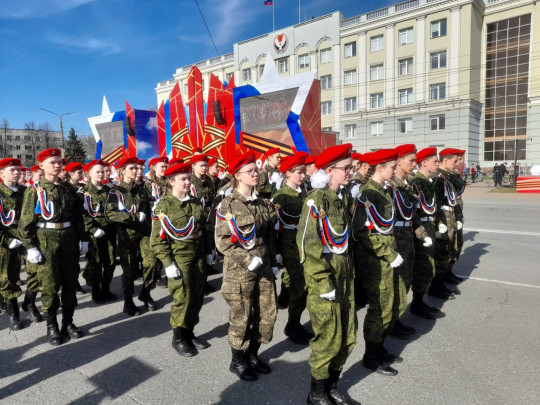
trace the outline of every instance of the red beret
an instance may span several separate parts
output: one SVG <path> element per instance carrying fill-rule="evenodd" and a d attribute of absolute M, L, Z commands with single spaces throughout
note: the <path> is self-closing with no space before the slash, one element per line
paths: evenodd
<path fill-rule="evenodd" d="M 306 152 L 303 151 L 299 151 L 294 154 L 297 156 L 302 156 L 304 159 L 308 157 L 310 155 Z"/>
<path fill-rule="evenodd" d="M 117 169 L 119 169 L 126 166 L 130 164 L 137 164 L 137 163 L 139 159 L 136 157 L 126 157 L 120 159 L 116 162 L 115 167 Z"/>
<path fill-rule="evenodd" d="M 170 160 L 169 163 L 170 166 L 174 165 L 178 163 L 182 163 L 184 162 L 184 158 L 182 157 L 175 157 Z"/>
<path fill-rule="evenodd" d="M 348 143 L 344 144 L 333 146 L 327 149 L 320 155 L 318 157 L 315 163 L 317 169 L 323 169 L 328 167 L 337 162 L 351 157 L 352 144 Z"/>
<path fill-rule="evenodd" d="M 460 154 L 459 152 L 458 156 L 463 156 L 466 152 L 466 150 L 460 150 Z"/>
<path fill-rule="evenodd" d="M 439 152 L 439 157 L 450 156 L 454 155 L 457 156 L 461 156 L 461 151 L 460 149 L 452 148 L 445 148 Z"/>
<path fill-rule="evenodd" d="M 20 170 L 23 172 L 29 171 L 29 170 L 28 168 L 24 166 L 20 166 Z"/>
<path fill-rule="evenodd" d="M 362 162 L 362 154 L 360 153 L 352 153 L 351 156 L 352 160 L 356 160 Z"/>
<path fill-rule="evenodd" d="M 178 163 L 168 167 L 164 174 L 165 177 L 169 177 L 174 176 L 180 174 L 190 174 L 191 172 L 191 164 L 187 163 Z"/>
<path fill-rule="evenodd" d="M 416 160 L 418 164 L 430 157 L 435 156 L 437 156 L 437 148 L 435 147 L 428 147 L 417 152 Z"/>
<path fill-rule="evenodd" d="M 108 162 L 104 161 L 103 160 L 101 164 L 105 167 L 109 167 L 112 165 Z"/>
<path fill-rule="evenodd" d="M 371 166 L 375 166 L 375 165 L 384 163 L 390 161 L 397 160 L 398 156 L 398 152 L 394 149 L 380 149 L 380 150 L 373 152 L 368 156 L 366 157 L 367 154 L 364 154 L 364 159 L 365 157 L 367 163 Z"/>
<path fill-rule="evenodd" d="M 205 155 L 199 154 L 197 155 L 193 155 L 190 160 L 190 164 L 193 164 L 202 161 L 208 162 L 208 157 Z"/>
<path fill-rule="evenodd" d="M 5 158 L 1 160 L 0 161 L 0 169 L 7 167 L 14 166 L 21 166 L 21 162 L 19 159 L 13 158 Z"/>
<path fill-rule="evenodd" d="M 399 146 L 398 145 L 395 149 L 398 153 L 398 158 L 400 158 L 410 154 L 416 154 L 417 152 L 416 146 L 413 144 L 404 144 Z"/>
<path fill-rule="evenodd" d="M 94 159 L 87 163 L 83 166 L 83 170 L 87 172 L 93 167 L 97 165 L 101 165 L 104 166 L 104 162 L 99 159 Z"/>
<path fill-rule="evenodd" d="M 208 157 L 208 165 L 211 166 L 215 164 L 216 163 L 218 163 L 218 159 L 217 157 L 209 156 Z"/>
<path fill-rule="evenodd" d="M 163 163 L 168 163 L 169 161 L 167 157 L 165 156 L 161 156 L 163 157 L 158 157 L 152 158 L 149 162 L 148 166 L 150 167 L 158 163 L 165 162 Z"/>
<path fill-rule="evenodd" d="M 65 172 L 71 172 L 84 169 L 82 163 L 78 162 L 72 162 L 68 164 L 67 164 L 64 169 Z"/>
<path fill-rule="evenodd" d="M 44 150 L 38 154 L 38 162 L 40 163 L 47 159 L 47 158 L 54 157 L 61 157 L 61 152 L 59 149 L 55 148 L 51 148 Z M 64 164 L 63 162 L 64 158 L 61 163 Z"/>
<path fill-rule="evenodd" d="M 30 170 L 32 172 L 34 172 L 38 170 L 42 170 L 39 165 L 35 165 L 31 167 Z"/>
<path fill-rule="evenodd" d="M 318 157 L 317 155 L 312 155 L 305 158 L 305 164 L 308 165 L 315 164 L 316 161 Z"/>
<path fill-rule="evenodd" d="M 294 155 L 288 156 L 282 159 L 281 162 L 279 169 L 281 173 L 285 173 L 285 172 L 293 169 L 298 166 L 306 164 L 305 163 L 305 155 L 299 153 Z"/>
<path fill-rule="evenodd" d="M 268 157 L 278 153 L 280 153 L 280 149 L 278 147 L 274 147 L 267 150 L 265 154 L 263 156 L 261 160 L 264 162 Z"/>
<path fill-rule="evenodd" d="M 251 163 L 255 163 L 256 161 L 255 156 L 253 153 L 249 153 L 244 155 L 239 155 L 235 157 L 229 162 L 228 167 L 228 172 L 233 175 L 241 168 L 246 165 Z"/>
<path fill-rule="evenodd" d="M 145 166 L 146 160 L 142 159 L 137 159 L 137 165 L 141 166 Z"/>

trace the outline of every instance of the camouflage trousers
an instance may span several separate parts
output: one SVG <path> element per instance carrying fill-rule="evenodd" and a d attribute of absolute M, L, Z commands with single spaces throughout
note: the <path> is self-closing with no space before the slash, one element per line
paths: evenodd
<path fill-rule="evenodd" d="M 462 248 L 464 243 L 463 236 L 463 228 L 459 230 L 456 229 L 456 234 L 455 243 L 452 247 L 452 251 L 451 262 L 453 264 L 457 262 L 461 254 Z"/>
<path fill-rule="evenodd" d="M 39 264 L 35 265 L 41 287 L 42 312 L 51 314 L 56 312 L 60 306 L 60 300 L 58 293 L 61 289 L 61 298 L 62 308 L 67 311 L 74 310 L 77 305 L 76 290 L 79 268 L 79 244 L 74 227 L 70 227 L 62 230 L 39 228 L 37 232 L 38 243 L 38 247 L 42 255 L 43 259 Z"/>
<path fill-rule="evenodd" d="M 412 283 L 412 290 L 415 292 L 422 293 L 426 293 L 433 278 L 435 273 L 434 250 L 435 248 L 433 243 L 430 247 L 423 246 L 424 241 L 417 238 L 414 239 L 415 246 L 415 254 L 414 269 Z M 435 230 L 433 222 L 423 222 L 426 232 L 435 244 Z"/>
<path fill-rule="evenodd" d="M 168 279 L 168 288 L 173 300 L 171 307 L 170 323 L 173 329 L 180 327 L 192 330 L 199 322 L 199 314 L 203 304 L 205 275 L 203 259 L 199 258 L 190 258 L 193 260 L 188 260 L 182 257 L 176 257 L 175 260 L 182 274 L 183 279 Z"/>
<path fill-rule="evenodd" d="M 363 279 L 362 274 L 363 273 L 362 266 L 362 259 L 357 255 L 362 255 L 364 252 L 357 250 L 355 246 L 349 245 L 351 246 L 354 270 L 354 295 L 355 305 L 362 307 L 366 307 L 365 306 L 367 302 L 367 298 L 363 283 Z"/>
<path fill-rule="evenodd" d="M 134 292 L 134 281 L 137 277 L 139 268 L 139 264 L 141 260 L 140 245 L 141 237 L 130 238 L 123 232 L 118 232 L 118 250 L 120 257 L 120 262 L 122 269 L 122 287 L 124 300 L 132 297 Z"/>
<path fill-rule="evenodd" d="M 405 311 L 407 304 L 407 295 L 404 283 L 397 270 L 393 269 L 387 261 L 368 253 L 363 275 L 363 280 L 369 305 L 367 311 L 364 321 L 363 331 L 365 340 L 369 342 L 378 343 L 383 342 L 386 332 L 392 328 L 397 319 L 401 317 Z"/>
<path fill-rule="evenodd" d="M 37 265 L 29 262 L 25 260 L 25 272 L 27 273 L 26 286 L 26 291 L 28 292 L 39 293 L 41 290 L 37 268 Z"/>
<path fill-rule="evenodd" d="M 322 260 L 326 260 L 331 268 L 338 269 L 340 273 L 344 275 L 340 280 L 336 280 L 336 301 L 330 301 L 320 298 L 317 288 L 310 289 L 308 284 L 307 307 L 315 336 L 310 342 L 311 353 L 308 361 L 311 369 L 311 375 L 317 379 L 328 379 L 330 370 L 341 371 L 347 359 L 356 345 L 356 336 L 358 325 L 354 303 L 354 272 L 349 255 L 324 254 Z"/>
<path fill-rule="evenodd" d="M 403 281 L 405 286 L 406 292 L 410 290 L 412 282 L 415 262 L 415 247 L 414 242 L 415 236 L 412 227 L 394 227 L 394 235 L 396 242 L 396 251 L 403 257 L 403 264 L 396 269 Z"/>
<path fill-rule="evenodd" d="M 228 341 L 231 347 L 236 350 L 247 350 L 251 340 L 255 343 L 268 343 L 272 340 L 274 326 L 277 316 L 275 278 L 268 265 L 263 265 L 253 273 L 233 262 L 225 255 L 224 266 L 224 275 L 222 287 L 222 294 L 229 307 L 229 322 Z"/>
<path fill-rule="evenodd" d="M 91 286 L 100 286 L 108 287 L 110 284 L 114 273 L 116 258 L 116 236 L 113 232 L 111 235 L 106 229 L 106 234 L 100 238 L 96 238 L 92 236 L 89 245 L 89 249 L 86 255 L 86 268 L 82 275 L 87 279 L 87 284 Z"/>
<path fill-rule="evenodd" d="M 291 282 L 289 274 L 286 268 L 284 269 L 283 270 L 281 276 L 282 287 L 289 288 Z"/>
<path fill-rule="evenodd" d="M 284 231 L 283 237 L 280 240 L 283 261 L 286 271 L 283 271 L 282 279 L 283 285 L 287 279 L 290 297 L 289 301 L 288 312 L 291 317 L 300 317 L 302 313 L 306 308 L 306 300 L 307 294 L 305 285 L 304 270 L 299 258 L 299 253 L 296 241 L 296 232 Z"/>
<path fill-rule="evenodd" d="M 160 260 L 156 258 L 155 254 L 153 250 L 150 245 L 150 236 L 144 236 L 140 241 L 140 250 L 142 259 L 143 271 L 143 287 L 149 289 L 153 288 L 157 280 L 160 278 L 162 266 Z"/>
<path fill-rule="evenodd" d="M 444 211 L 444 218 L 443 222 L 448 228 L 447 232 L 441 235 L 441 237 L 435 239 L 435 248 L 434 257 L 436 270 L 435 275 L 436 278 L 443 278 L 451 269 L 452 250 L 453 246 L 457 246 L 457 231 L 454 211 Z"/>
<path fill-rule="evenodd" d="M 21 288 L 16 284 L 19 279 L 21 264 L 20 248 L 11 249 L 3 247 L 0 247 L 0 293 L 4 299 L 5 302 L 9 302 L 13 299 L 17 299 L 21 294 Z"/>

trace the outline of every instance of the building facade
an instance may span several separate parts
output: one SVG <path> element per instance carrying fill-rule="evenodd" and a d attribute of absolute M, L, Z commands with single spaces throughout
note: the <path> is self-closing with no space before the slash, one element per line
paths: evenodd
<path fill-rule="evenodd" d="M 62 144 L 62 139 L 60 131 L 45 130 L 39 129 L 0 129 L 0 157 L 11 157 L 20 159 L 23 165 L 29 167 L 37 163 L 37 156 L 42 150 L 53 147 L 61 148 Z"/>
<path fill-rule="evenodd" d="M 540 90 L 540 35 L 535 35 L 533 26 L 540 26 L 539 7 L 534 0 L 412 0 L 351 18 L 345 18 L 337 12 L 235 44 L 232 53 L 197 63 L 205 80 L 205 95 L 210 72 L 227 82 L 234 73 L 236 85 L 243 85 L 257 82 L 262 74 L 267 52 L 271 52 L 280 74 L 289 75 L 315 69 L 321 82 L 321 125 L 324 129 L 338 132 L 340 142 L 351 142 L 357 151 L 363 152 L 410 142 L 421 148 L 429 146 L 462 148 L 467 150 L 467 162 L 489 165 L 495 161 L 512 161 L 515 154 L 522 165 L 540 164 L 540 117 Z M 178 80 L 185 95 L 187 75 L 192 65 L 177 69 L 172 80 L 160 82 L 156 88 L 158 103 L 166 99 Z"/>

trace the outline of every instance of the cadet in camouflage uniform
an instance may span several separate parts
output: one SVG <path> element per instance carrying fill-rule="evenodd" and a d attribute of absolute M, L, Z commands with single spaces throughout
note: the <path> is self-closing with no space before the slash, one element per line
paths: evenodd
<path fill-rule="evenodd" d="M 257 373 L 268 374 L 272 369 L 257 357 L 261 343 L 268 343 L 272 340 L 274 324 L 277 316 L 275 292 L 275 276 L 278 272 L 276 265 L 276 255 L 273 228 L 268 205 L 253 192 L 258 180 L 259 175 L 253 154 L 236 156 L 228 165 L 229 172 L 234 176 L 232 193 L 223 200 L 216 210 L 217 215 L 215 234 L 217 248 L 224 256 L 222 294 L 229 307 L 229 323 L 228 340 L 232 350 L 232 361 L 229 369 L 242 380 L 253 381 L 257 379 Z"/>
<path fill-rule="evenodd" d="M 73 322 L 74 311 L 77 304 L 76 291 L 79 255 L 88 252 L 88 240 L 85 232 L 81 207 L 76 193 L 64 182 L 60 182 L 59 175 L 63 169 L 60 149 L 51 148 L 43 151 L 38 155 L 39 164 L 44 171 L 44 178 L 26 190 L 19 225 L 19 233 L 27 252 L 27 261 L 36 264 L 42 290 L 42 308 L 47 324 L 47 333 L 49 344 L 56 345 L 63 343 L 64 337 L 79 338 L 83 334 Z M 61 290 L 62 308 L 62 330 L 59 332 L 56 314 L 61 302 L 57 293 Z M 79 252 L 79 240 L 82 246 Z"/>
<path fill-rule="evenodd" d="M 281 161 L 280 170 L 285 179 L 285 183 L 274 194 L 269 204 L 274 208 L 272 214 L 276 216 L 276 223 L 278 228 L 277 249 L 279 253 L 278 263 L 281 261 L 285 268 L 284 273 L 288 274 L 290 300 L 288 304 L 288 321 L 284 332 L 293 342 L 303 345 L 307 345 L 313 336 L 300 323 L 301 316 L 306 307 L 306 300 L 307 294 L 305 288 L 304 270 L 300 260 L 296 239 L 300 215 L 307 195 L 302 186 L 305 173 L 305 155 L 299 154 L 286 157 Z"/>
<path fill-rule="evenodd" d="M 384 183 L 392 180 L 396 166 L 398 153 L 393 149 L 381 149 L 369 155 L 370 171 L 366 177 L 366 181 L 355 201 L 356 207 L 353 219 L 353 236 L 358 241 L 356 258 L 360 260 L 363 273 L 363 282 L 369 304 L 364 322 L 365 351 L 362 362 L 365 367 L 384 375 L 396 375 L 397 371 L 389 364 L 402 362 L 402 357 L 388 353 L 384 346 L 384 341 L 387 333 L 406 309 L 406 293 L 404 284 L 396 269 L 403 263 L 403 259 L 397 251 L 393 231 L 395 214 L 391 187 L 384 187 Z M 395 299 L 396 294 L 400 297 Z"/>
<path fill-rule="evenodd" d="M 437 148 L 431 147 L 419 151 L 416 158 L 419 169 L 414 177 L 410 182 L 419 198 L 417 209 L 417 215 L 421 225 L 415 229 L 415 259 L 412 283 L 413 299 L 410 308 L 411 313 L 426 319 L 435 319 L 440 312 L 440 310 L 426 304 L 423 299 L 424 295 L 427 291 L 433 278 L 435 273 L 434 254 L 434 245 L 437 221 L 436 214 L 436 205 L 435 196 L 432 185 L 431 175 L 437 171 L 438 165 Z"/>
<path fill-rule="evenodd" d="M 262 156 L 262 165 L 263 167 L 259 174 L 259 179 L 256 188 L 259 198 L 270 199 L 275 189 L 275 183 L 281 176 L 278 167 L 280 163 L 281 159 L 279 148 L 271 148 Z"/>
<path fill-rule="evenodd" d="M 210 346 L 206 343 L 196 338 L 194 334 L 194 328 L 199 322 L 199 313 L 203 305 L 205 272 L 204 268 L 205 246 L 205 231 L 206 217 L 200 200 L 190 195 L 191 181 L 191 164 L 177 164 L 167 169 L 165 175 L 169 180 L 172 188 L 171 192 L 165 195 L 157 204 L 152 215 L 153 222 L 151 243 L 157 257 L 163 264 L 168 278 L 168 287 L 173 300 L 170 321 L 173 331 L 172 347 L 182 356 L 190 357 L 198 353 L 197 349 L 204 349 Z"/>
<path fill-rule="evenodd" d="M 145 233 L 148 226 L 146 222 L 148 209 L 146 196 L 135 182 L 137 174 L 137 157 L 128 157 L 119 160 L 116 166 L 120 182 L 109 193 L 106 204 L 105 213 L 107 220 L 116 224 L 120 262 L 123 271 L 122 278 L 122 285 L 124 301 L 123 312 L 130 316 L 141 314 L 133 302 L 134 282 L 137 276 L 140 259 L 140 242 Z"/>
<path fill-rule="evenodd" d="M 308 193 L 312 190 L 311 181 L 311 176 L 317 169 L 315 165 L 315 161 L 319 157 L 315 155 L 311 155 L 306 157 L 305 161 L 306 165 L 306 174 L 304 180 L 304 185 L 306 193 Z"/>
<path fill-rule="evenodd" d="M 219 187 L 221 180 L 218 176 L 219 168 L 218 162 L 218 158 L 212 156 L 208 156 L 208 171 L 207 175 L 208 179 L 212 182 L 214 192 L 218 192 L 216 191 L 221 187 Z"/>
<path fill-rule="evenodd" d="M 84 274 L 88 283 L 92 288 L 92 298 L 94 302 L 99 303 L 116 300 L 116 296 L 110 291 L 110 284 L 114 273 L 116 256 L 116 232 L 114 224 L 107 221 L 105 217 L 105 210 L 107 199 L 111 189 L 103 184 L 104 172 L 103 162 L 99 160 L 91 160 L 83 168 L 87 174 L 88 182 L 78 189 L 78 195 L 82 200 L 85 229 L 90 238 L 89 250 L 86 255 L 86 268 Z"/>
<path fill-rule="evenodd" d="M 457 203 L 455 190 L 450 178 L 450 174 L 454 169 L 458 159 L 459 149 L 448 148 L 442 150 L 439 154 L 440 164 L 437 175 L 433 180 L 433 185 L 437 206 L 438 230 L 435 241 L 435 252 L 434 256 L 436 272 L 428 293 L 429 295 L 446 300 L 455 298 L 459 291 L 450 289 L 444 284 L 444 280 L 447 274 L 451 269 L 452 247 L 456 244 L 457 232 L 456 216 L 454 210 Z"/>
<path fill-rule="evenodd" d="M 308 196 L 301 213 L 297 236 L 297 241 L 307 289 L 307 306 L 315 335 L 310 344 L 312 352 L 309 358 L 311 373 L 311 389 L 307 400 L 307 404 L 358 404 L 339 391 L 337 387 L 339 377 L 345 363 L 356 343 L 357 320 L 354 305 L 354 271 L 348 248 L 348 242 L 351 222 L 349 209 L 352 202 L 344 186 L 349 182 L 352 170 L 351 159 L 351 144 L 344 144 L 329 148 L 317 158 L 316 165 L 319 170 L 312 175 L 311 180 L 314 189 Z"/>
<path fill-rule="evenodd" d="M 22 328 L 19 316 L 18 298 L 21 294 L 21 289 L 17 284 L 21 267 L 21 247 L 22 243 L 17 230 L 17 226 L 21 212 L 25 187 L 18 184 L 19 179 L 21 175 L 20 167 L 21 163 L 20 160 L 12 158 L 0 159 L 0 275 L 0 295 L 5 303 L 9 319 L 9 329 L 14 331 Z"/>

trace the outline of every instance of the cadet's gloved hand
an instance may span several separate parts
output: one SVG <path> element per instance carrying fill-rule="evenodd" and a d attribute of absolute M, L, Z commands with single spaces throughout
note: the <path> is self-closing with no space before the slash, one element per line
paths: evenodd
<path fill-rule="evenodd" d="M 211 254 L 207 254 L 209 255 L 206 255 L 206 263 L 210 266 L 212 265 L 214 257 L 215 256 Z"/>
<path fill-rule="evenodd" d="M 438 226 L 438 231 L 442 234 L 447 232 L 448 230 L 447 226 L 444 224 L 440 223 Z"/>
<path fill-rule="evenodd" d="M 280 269 L 277 267 L 272 267 L 271 269 L 275 277 L 276 275 L 276 278 L 279 273 Z"/>
<path fill-rule="evenodd" d="M 85 241 L 81 242 L 80 250 L 80 254 L 83 255 L 87 253 L 88 252 L 88 248 L 89 242 L 83 242 Z"/>
<path fill-rule="evenodd" d="M 248 266 L 248 270 L 250 271 L 254 271 L 255 270 L 263 264 L 263 262 L 261 258 L 256 256 L 257 257 L 254 257 Z"/>
<path fill-rule="evenodd" d="M 276 183 L 281 177 L 282 177 L 280 173 L 276 172 L 273 172 L 269 179 L 269 183 L 272 184 Z"/>
<path fill-rule="evenodd" d="M 36 247 L 32 248 L 27 251 L 27 260 L 31 263 L 36 264 L 42 261 L 42 256 L 38 248 Z"/>
<path fill-rule="evenodd" d="M 390 264 L 392 268 L 396 268 L 400 266 L 403 262 L 403 259 L 401 255 L 399 254 L 398 254 L 395 260 Z"/>
<path fill-rule="evenodd" d="M 143 212 L 139 212 L 139 222 L 143 222 L 145 220 L 146 216 L 147 215 Z"/>
<path fill-rule="evenodd" d="M 457 230 L 461 230 L 463 227 L 463 223 L 460 221 L 458 221 L 456 222 Z"/>
<path fill-rule="evenodd" d="M 433 242 L 431 238 L 430 237 L 426 237 L 424 240 L 423 246 L 425 247 L 429 247 L 433 245 Z"/>
<path fill-rule="evenodd" d="M 178 268 L 175 263 L 174 263 L 165 268 L 165 271 L 167 278 L 172 279 L 181 279 L 183 278 L 182 274 Z"/>
<path fill-rule="evenodd" d="M 17 239 L 13 239 L 9 245 L 9 249 L 14 249 L 22 245 L 22 243 L 21 241 Z"/>
<path fill-rule="evenodd" d="M 105 232 L 101 229 L 99 227 L 93 235 L 95 238 L 99 238 L 105 235 Z"/>
<path fill-rule="evenodd" d="M 335 301 L 336 297 L 336 293 L 335 289 L 328 293 L 320 294 L 320 297 L 326 300 L 331 301 Z"/>
<path fill-rule="evenodd" d="M 283 266 L 283 259 L 281 254 L 276 254 L 276 262 L 279 266 Z"/>

